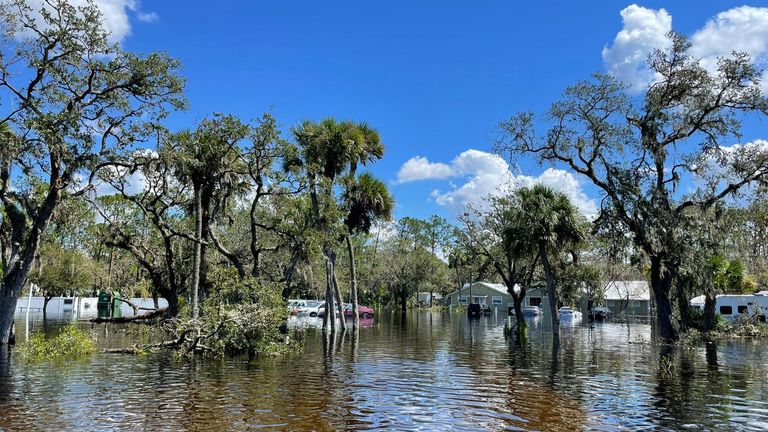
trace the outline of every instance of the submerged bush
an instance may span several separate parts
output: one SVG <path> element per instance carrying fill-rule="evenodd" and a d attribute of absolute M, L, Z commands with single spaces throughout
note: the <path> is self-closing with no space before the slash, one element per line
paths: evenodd
<path fill-rule="evenodd" d="M 745 315 L 737 318 L 731 325 L 728 332 L 731 335 L 739 337 L 768 337 L 768 327 L 765 323 L 759 322 L 753 317 L 750 317 Z"/>
<path fill-rule="evenodd" d="M 287 326 L 288 311 L 281 294 L 282 284 L 260 282 L 253 278 L 240 279 L 233 269 L 214 269 L 211 273 L 209 279 L 211 290 L 201 308 L 201 318 L 197 321 L 173 321 L 169 330 L 175 337 L 176 343 L 165 342 L 163 346 L 172 346 L 178 355 L 202 354 L 208 356 L 233 356 L 245 354 L 250 357 L 282 355 L 297 351 L 300 347 L 301 333 L 289 330 Z"/>
<path fill-rule="evenodd" d="M 690 328 L 703 332 L 705 331 L 705 323 L 704 310 L 697 308 L 689 308 L 687 317 Z M 729 321 L 719 314 L 715 314 L 715 326 L 713 331 L 718 332 L 727 332 L 729 328 Z"/>
<path fill-rule="evenodd" d="M 33 334 L 28 341 L 19 347 L 20 355 L 26 360 L 34 361 L 49 360 L 60 360 L 77 358 L 89 355 L 97 351 L 97 345 L 93 338 L 86 332 L 77 328 L 75 325 L 67 325 L 61 329 L 58 333 L 52 336 L 48 336 L 41 332 Z"/>

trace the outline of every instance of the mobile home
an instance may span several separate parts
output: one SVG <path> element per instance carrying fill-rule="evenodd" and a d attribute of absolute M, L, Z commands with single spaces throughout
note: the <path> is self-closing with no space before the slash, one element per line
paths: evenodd
<path fill-rule="evenodd" d="M 754 317 L 761 321 L 765 321 L 768 308 L 768 291 L 762 291 L 754 294 L 744 295 L 738 295 L 726 294 L 716 296 L 715 312 L 728 320 L 734 320 L 740 316 L 749 316 Z M 703 310 L 706 298 L 702 295 L 692 299 L 690 303 L 692 307 Z"/>

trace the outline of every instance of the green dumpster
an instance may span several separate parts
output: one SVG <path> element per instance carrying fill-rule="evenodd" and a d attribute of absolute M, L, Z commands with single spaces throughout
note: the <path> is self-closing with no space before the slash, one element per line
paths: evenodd
<path fill-rule="evenodd" d="M 121 312 L 122 308 L 122 302 L 118 299 L 119 293 L 115 295 L 104 291 L 100 291 L 97 304 L 97 316 L 100 318 L 118 318 L 122 316 Z"/>
<path fill-rule="evenodd" d="M 122 301 L 121 301 L 117 298 L 121 296 L 119 292 L 115 294 L 117 295 L 112 295 L 112 310 L 111 317 L 114 318 L 118 318 L 122 316 L 121 312 L 122 310 Z"/>
<path fill-rule="evenodd" d="M 98 318 L 107 318 L 111 317 L 112 313 L 112 296 L 108 293 L 104 291 L 101 291 L 98 296 L 97 309 L 97 314 Z"/>

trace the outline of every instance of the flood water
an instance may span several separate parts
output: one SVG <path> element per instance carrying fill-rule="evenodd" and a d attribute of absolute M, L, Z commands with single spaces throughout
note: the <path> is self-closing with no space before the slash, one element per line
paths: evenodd
<path fill-rule="evenodd" d="M 356 336 L 347 335 L 324 342 L 313 318 L 292 323 L 307 328 L 304 352 L 286 359 L 179 361 L 164 353 L 145 356 L 98 354 L 85 360 L 55 364 L 26 364 L 4 348 L 0 360 L 0 430 L 241 430 L 263 428 L 278 430 L 663 430 L 768 430 L 768 343 L 764 341 L 727 341 L 687 350 L 675 360 L 672 371 L 659 370 L 659 351 L 651 341 L 651 326 L 643 323 L 610 323 L 564 327 L 557 343 L 545 325 L 535 321 L 522 345 L 504 339 L 502 314 L 471 321 L 459 313 L 413 311 L 406 315 L 382 313 Z M 101 345 L 128 345 L 137 326 L 104 329 L 104 325 L 92 326 Z"/>

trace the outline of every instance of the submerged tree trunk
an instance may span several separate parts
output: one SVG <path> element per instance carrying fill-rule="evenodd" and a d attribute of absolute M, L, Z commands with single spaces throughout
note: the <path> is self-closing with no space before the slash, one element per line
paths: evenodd
<path fill-rule="evenodd" d="M 61 199 L 61 192 L 66 184 L 59 175 L 52 174 L 51 181 L 51 187 L 42 204 L 32 220 L 31 226 L 27 226 L 30 221 L 14 206 L 6 205 L 5 209 L 6 213 L 5 217 L 10 221 L 12 238 L 15 244 L 11 246 L 12 251 L 9 255 L 8 261 L 3 263 L 5 273 L 0 284 L 0 345 L 9 343 L 17 301 L 33 265 L 35 257 L 38 253 L 42 234 L 45 232 L 54 210 Z M 52 168 L 53 173 L 58 173 L 60 161 L 57 160 Z M 7 175 L 6 171 L 2 170 L 2 174 Z"/>
<path fill-rule="evenodd" d="M 341 292 L 339 289 L 339 282 L 336 278 L 336 267 L 334 264 L 333 269 L 333 273 L 331 273 L 333 280 L 333 294 L 336 299 L 336 311 L 339 315 L 339 326 L 341 326 L 341 331 L 343 332 L 347 331 L 347 321 L 344 317 L 344 304 L 341 300 Z"/>
<path fill-rule="evenodd" d="M 401 289 L 400 295 L 401 299 L 401 311 L 403 314 L 406 313 L 407 309 L 407 286 L 403 286 Z"/>
<path fill-rule="evenodd" d="M 680 319 L 680 331 L 686 331 L 689 327 L 689 314 L 690 302 L 688 297 L 690 278 L 688 277 L 677 278 L 676 297 Z"/>
<path fill-rule="evenodd" d="M 350 263 L 350 292 L 352 305 L 353 323 L 353 330 L 357 330 L 360 326 L 358 297 L 357 284 L 356 264 L 354 250 L 349 234 L 345 237 L 347 245 Z"/>
<path fill-rule="evenodd" d="M 191 290 L 192 300 L 192 318 L 196 320 L 199 316 L 199 293 L 201 266 L 201 257 L 202 249 L 201 245 L 202 231 L 202 211 L 201 194 L 199 186 L 195 189 L 195 215 L 196 219 L 195 236 L 195 247 Z"/>
<path fill-rule="evenodd" d="M 670 296 L 670 291 L 672 280 L 672 273 L 664 265 L 661 258 L 657 256 L 651 256 L 651 285 L 656 308 L 656 319 L 659 335 L 665 343 L 671 343 L 678 340 L 678 333 L 673 324 L 672 317 L 672 310 Z"/>
<path fill-rule="evenodd" d="M 559 301 L 555 278 L 554 271 L 549 260 L 547 252 L 544 245 L 540 244 L 539 250 L 542 264 L 544 269 L 546 280 L 549 304 L 550 307 L 552 328 L 554 335 L 559 335 L 559 312 L 558 307 Z"/>
<path fill-rule="evenodd" d="M 716 296 L 710 293 L 705 294 L 704 317 L 704 331 L 711 331 L 715 329 L 716 323 L 715 312 L 716 300 Z"/>
<path fill-rule="evenodd" d="M 522 309 L 522 305 L 525 295 L 524 291 L 519 295 L 512 295 L 513 299 L 513 304 L 515 312 L 516 318 L 516 322 L 519 327 L 526 327 L 527 325 Z"/>
<path fill-rule="evenodd" d="M 44 303 L 42 312 L 44 321 L 47 320 L 47 308 L 49 301 L 54 297 L 50 296 L 44 296 Z M 30 285 L 30 289 L 32 289 L 32 288 Z"/>
<path fill-rule="evenodd" d="M 325 312 L 323 315 L 323 322 L 322 331 L 327 332 L 330 322 L 330 329 L 333 334 L 335 331 L 334 305 L 333 280 L 333 269 L 330 256 L 330 252 L 325 248 L 323 252 L 326 263 L 326 282 L 325 305 Z"/>

